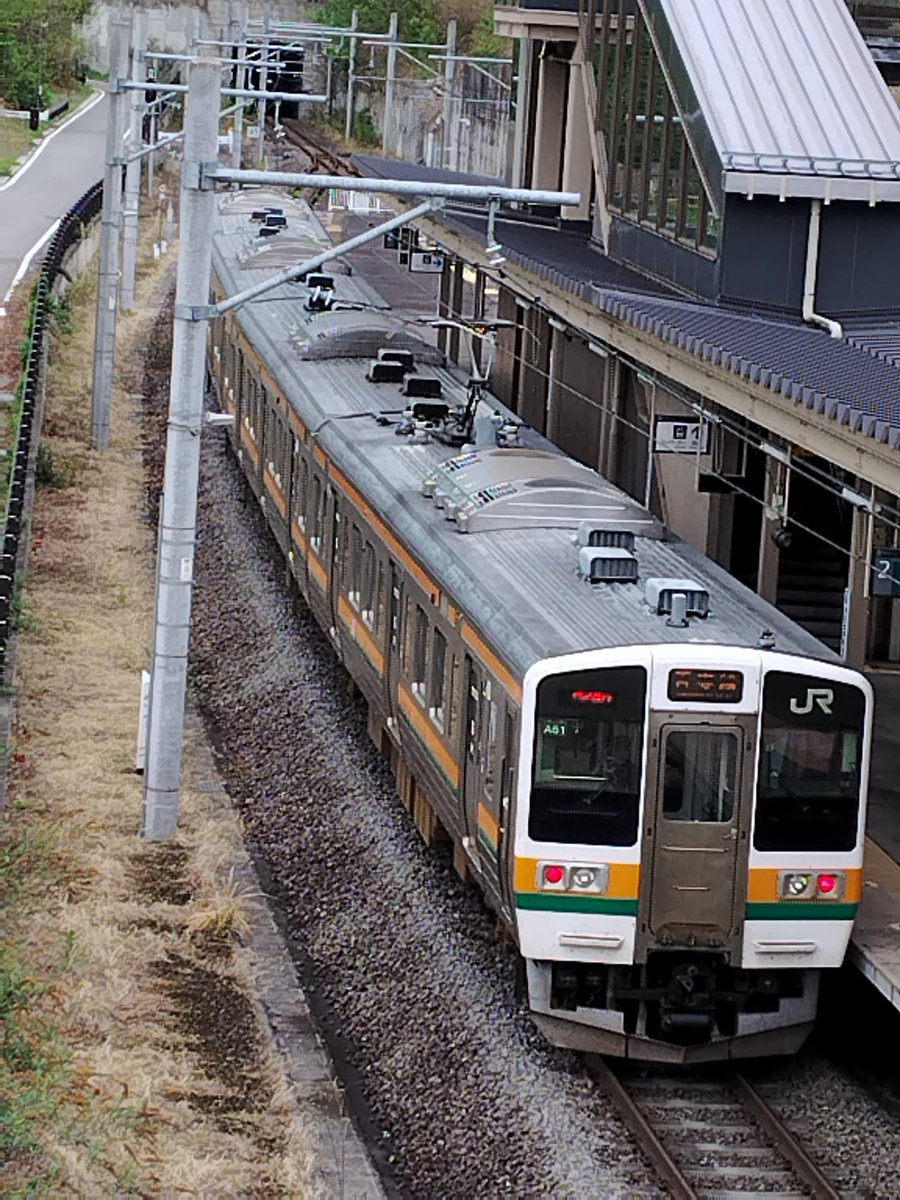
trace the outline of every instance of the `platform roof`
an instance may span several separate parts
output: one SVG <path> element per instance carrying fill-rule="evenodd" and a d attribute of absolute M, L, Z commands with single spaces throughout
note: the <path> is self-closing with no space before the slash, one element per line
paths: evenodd
<path fill-rule="evenodd" d="M 659 56 L 710 187 L 716 191 L 853 200 L 900 200 L 900 112 L 843 0 L 644 0 Z"/>

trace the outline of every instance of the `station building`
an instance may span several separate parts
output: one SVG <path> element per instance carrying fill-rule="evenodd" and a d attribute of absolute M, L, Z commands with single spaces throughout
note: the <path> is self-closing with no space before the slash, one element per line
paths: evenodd
<path fill-rule="evenodd" d="M 462 206 L 448 207 L 421 227 L 448 251 L 441 283 L 441 311 L 449 317 L 482 317 L 493 293 L 499 325 L 492 388 L 525 421 L 653 509 L 674 533 L 702 550 L 833 648 L 851 665 L 889 669 L 900 662 L 900 108 L 844 0 L 521 0 L 495 8 L 495 29 L 516 42 L 519 79 L 509 184 L 580 192 L 579 206 L 560 209 L 501 209 L 492 222 Z M 469 350 L 453 329 L 444 332 L 444 348 L 464 366 Z M 401 173 L 405 165 L 363 157 L 366 173 Z"/>

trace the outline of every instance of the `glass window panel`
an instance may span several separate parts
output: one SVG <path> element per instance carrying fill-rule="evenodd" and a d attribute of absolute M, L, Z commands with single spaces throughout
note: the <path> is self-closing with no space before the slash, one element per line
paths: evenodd
<path fill-rule="evenodd" d="M 730 822 L 735 812 L 738 738 L 730 733 L 703 731 L 672 731 L 666 740 L 663 783 L 664 795 L 663 813 L 666 820 L 700 822 Z"/>
<path fill-rule="evenodd" d="M 601 845 L 632 845 L 636 841 L 643 754 L 646 671 L 638 666 L 578 671 L 546 678 L 538 686 L 534 751 L 533 778 L 528 827 L 530 837 L 536 841 Z"/>
<path fill-rule="evenodd" d="M 864 720 L 864 696 L 857 688 L 821 678 L 770 671 L 765 680 L 754 839 L 755 849 L 770 851 L 832 851 L 852 849 L 857 842 Z"/>
<path fill-rule="evenodd" d="M 447 642 L 441 631 L 436 629 L 433 636 L 431 677 L 430 700 L 430 714 L 437 724 L 443 728 L 445 713 L 445 678 L 447 651 Z"/>

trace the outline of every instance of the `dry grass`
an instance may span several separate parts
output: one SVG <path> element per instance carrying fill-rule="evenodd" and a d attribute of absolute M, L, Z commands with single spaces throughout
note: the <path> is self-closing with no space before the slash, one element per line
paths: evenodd
<path fill-rule="evenodd" d="M 6 1195 L 307 1195 L 310 1166 L 302 1129 L 281 1067 L 258 1032 L 249 952 L 239 944 L 248 935 L 247 898 L 234 884 L 233 867 L 243 856 L 239 821 L 220 801 L 185 786 L 178 842 L 152 845 L 140 841 L 141 781 L 132 771 L 141 667 L 148 663 L 152 608 L 152 531 L 145 516 L 140 420 L 134 398 L 141 392 L 140 352 L 156 307 L 166 264 L 143 263 L 138 312 L 121 323 L 111 451 L 103 456 L 88 452 L 93 280 L 85 277 L 71 292 L 73 333 L 55 349 L 44 438 L 66 486 L 38 492 L 26 602 L 28 629 L 20 643 L 15 769 L 0 866 L 0 899 L 5 900 L 7 952 L 0 961 L 0 983 L 9 978 L 6 1013 L 21 1044 L 19 1057 L 0 1058 L 0 1105 L 11 1158 L 2 1176 Z"/>

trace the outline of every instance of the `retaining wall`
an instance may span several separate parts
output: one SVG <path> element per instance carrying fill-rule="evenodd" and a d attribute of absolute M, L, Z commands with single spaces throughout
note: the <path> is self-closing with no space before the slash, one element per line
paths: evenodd
<path fill-rule="evenodd" d="M 162 3 L 157 0 L 132 0 L 129 8 L 145 10 L 148 17 L 148 37 L 155 50 L 183 54 L 193 29 L 194 11 L 199 10 L 207 34 L 212 37 L 220 37 L 227 27 L 229 19 L 229 0 L 172 0 Z M 109 23 L 117 5 L 109 0 L 96 0 L 90 15 L 82 24 L 79 31 L 85 46 L 87 64 L 94 70 L 106 72 L 109 66 Z M 267 15 L 276 20 L 301 20 L 308 6 L 300 0 L 245 0 L 251 19 L 264 19 Z"/>

